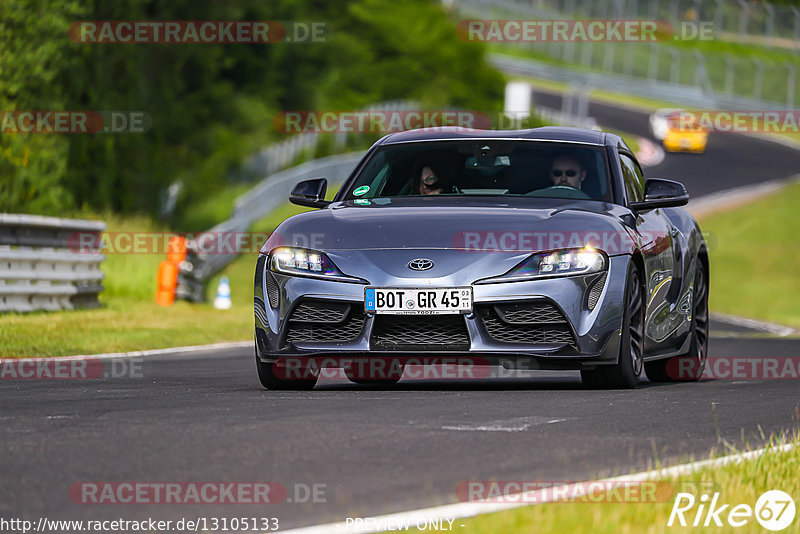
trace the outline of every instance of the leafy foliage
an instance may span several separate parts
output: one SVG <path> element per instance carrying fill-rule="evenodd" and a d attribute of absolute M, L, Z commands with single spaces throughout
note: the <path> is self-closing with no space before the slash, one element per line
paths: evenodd
<path fill-rule="evenodd" d="M 81 209 L 155 213 L 160 193 L 176 179 L 185 183 L 178 209 L 188 210 L 191 205 L 214 194 L 238 176 L 237 168 L 244 157 L 282 135 L 273 130 L 272 119 L 279 110 L 356 109 L 373 102 L 392 99 L 417 99 L 430 108 L 445 105 L 494 113 L 501 105 L 502 77 L 488 66 L 478 45 L 461 40 L 437 2 L 421 0 L 353 0 L 338 2 L 315 0 L 241 0 L 230 2 L 191 0 L 116 2 L 65 0 L 0 0 L 0 110 L 51 110 L 142 111 L 151 117 L 152 125 L 146 133 L 44 134 L 0 133 L 0 210 L 53 214 Z M 84 43 L 71 40 L 68 31 L 75 21 L 214 20 L 323 21 L 331 31 L 324 42 L 261 44 L 206 44 Z"/>

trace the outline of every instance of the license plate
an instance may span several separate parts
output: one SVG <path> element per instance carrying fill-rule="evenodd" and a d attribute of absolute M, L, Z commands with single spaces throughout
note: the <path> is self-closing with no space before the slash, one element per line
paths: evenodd
<path fill-rule="evenodd" d="M 367 287 L 365 291 L 365 310 L 370 313 L 383 314 L 431 315 L 436 314 L 464 314 L 472 312 L 473 302 L 472 287 L 438 288 L 381 288 Z"/>

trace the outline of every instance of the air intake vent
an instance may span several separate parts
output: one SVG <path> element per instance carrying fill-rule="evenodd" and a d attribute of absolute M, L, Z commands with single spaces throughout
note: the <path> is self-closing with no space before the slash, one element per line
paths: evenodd
<path fill-rule="evenodd" d="M 535 301 L 510 304 L 482 305 L 476 308 L 488 333 L 495 341 L 507 343 L 526 344 L 566 344 L 576 346 L 575 340 L 566 318 L 562 314 L 553 304 L 545 301 Z"/>
<path fill-rule="evenodd" d="M 276 281 L 271 273 L 267 271 L 266 278 L 266 283 L 267 287 L 266 290 L 268 299 L 270 305 L 273 309 L 278 307 L 279 303 L 279 287 Z"/>
<path fill-rule="evenodd" d="M 463 315 L 435 315 L 421 316 L 399 315 L 376 315 L 372 336 L 372 348 L 378 350 L 396 351 L 407 350 L 428 350 L 433 351 L 456 350 L 469 350 L 470 340 Z"/>
<path fill-rule="evenodd" d="M 313 301 L 303 301 L 295 309 L 289 318 L 286 341 L 293 343 L 318 343 L 347 342 L 356 339 L 361 333 L 365 319 L 365 315 L 361 307 L 341 302 Z"/>
<path fill-rule="evenodd" d="M 588 295 L 587 301 L 587 305 L 590 310 L 593 310 L 596 306 L 604 287 L 605 281 L 606 281 L 607 273 L 603 273 L 592 285 Z"/>

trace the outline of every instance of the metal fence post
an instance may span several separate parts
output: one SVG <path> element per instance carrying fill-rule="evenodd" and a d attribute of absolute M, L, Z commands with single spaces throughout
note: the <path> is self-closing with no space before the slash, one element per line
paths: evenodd
<path fill-rule="evenodd" d="M 701 86 L 707 92 L 713 94 L 714 91 L 708 74 L 704 56 L 698 50 L 694 50 L 694 55 L 696 63 L 695 70 L 695 85 Z"/>
<path fill-rule="evenodd" d="M 658 18 L 659 4 L 659 0 L 653 0 L 650 5 L 650 15 L 649 15 L 651 19 L 655 20 Z"/>
<path fill-rule="evenodd" d="M 746 32 L 749 19 L 750 9 L 746 2 L 743 0 L 737 0 L 740 7 L 739 20 L 738 35 L 741 40 Z"/>
<path fill-rule="evenodd" d="M 606 43 L 604 56 L 603 63 L 603 70 L 606 72 L 613 72 L 613 66 L 615 47 L 615 43 Z"/>
<path fill-rule="evenodd" d="M 676 49 L 672 48 L 667 49 L 670 54 L 672 62 L 671 65 L 670 78 L 670 82 L 674 84 L 679 83 L 680 65 L 680 54 Z"/>
<path fill-rule="evenodd" d="M 624 64 L 624 73 L 629 76 L 632 75 L 633 61 L 633 43 L 627 43 L 626 46 Z"/>
<path fill-rule="evenodd" d="M 725 55 L 726 66 L 726 70 L 724 92 L 729 95 L 733 93 L 734 70 L 734 61 L 733 57 L 728 54 Z"/>
<path fill-rule="evenodd" d="M 794 65 L 787 62 L 787 95 L 786 104 L 787 108 L 793 108 L 794 104 L 795 96 L 795 92 L 796 70 Z"/>
<path fill-rule="evenodd" d="M 774 17 L 775 13 L 774 8 L 766 0 L 763 4 L 765 9 L 767 12 L 766 27 L 765 31 L 766 35 L 766 46 L 771 47 L 773 38 L 774 26 Z"/>
<path fill-rule="evenodd" d="M 593 48 L 593 42 L 586 42 L 581 44 L 581 65 L 588 67 L 591 65 L 592 54 Z"/>
<path fill-rule="evenodd" d="M 761 100 L 761 95 L 763 82 L 763 78 L 764 64 L 758 58 L 753 58 L 753 61 L 756 67 L 756 71 L 755 75 L 753 96 L 754 100 L 759 101 Z"/>
<path fill-rule="evenodd" d="M 648 79 L 652 80 L 656 80 L 658 78 L 659 56 L 659 48 L 655 44 L 651 43 L 649 44 L 650 52 L 650 59 L 648 73 Z"/>
<path fill-rule="evenodd" d="M 672 27 L 677 27 L 679 23 L 678 2 L 674 1 L 670 3 L 669 9 L 669 13 L 670 23 L 674 26 Z"/>
<path fill-rule="evenodd" d="M 715 37 L 718 37 L 722 32 L 724 17 L 724 0 L 716 0 L 716 7 L 714 12 L 714 16 L 713 25 Z"/>

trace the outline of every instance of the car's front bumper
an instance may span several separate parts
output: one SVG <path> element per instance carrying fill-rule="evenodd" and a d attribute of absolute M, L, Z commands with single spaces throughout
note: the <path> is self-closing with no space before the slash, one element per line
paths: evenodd
<path fill-rule="evenodd" d="M 415 358 L 423 357 L 470 356 L 490 365 L 536 369 L 578 369 L 615 363 L 618 357 L 623 311 L 625 280 L 630 256 L 609 257 L 609 267 L 603 281 L 598 280 L 601 275 L 592 275 L 489 284 L 473 284 L 475 311 L 462 317 L 467 335 L 460 346 L 441 344 L 401 346 L 391 351 L 376 341 L 376 322 L 392 316 L 363 314 L 365 285 L 282 275 L 265 271 L 261 261 L 256 273 L 255 304 L 256 338 L 259 356 L 265 362 L 291 357 L 316 357 L 331 356 Z M 570 331 L 571 342 L 511 342 L 498 339 L 487 326 L 487 316 L 478 311 L 510 303 L 546 303 L 559 311 Z M 319 340 L 289 341 L 287 336 L 293 311 L 303 302 L 348 303 L 359 315 L 361 322 L 356 325 L 357 335 L 345 340 Z M 466 284 L 454 284 L 449 280 L 438 283 L 436 279 L 428 279 L 426 285 L 448 287 Z M 408 281 L 404 287 L 419 287 L 419 279 Z M 393 281 L 382 284 L 371 281 L 371 285 L 404 286 Z M 593 290 L 596 303 L 590 307 L 589 298 Z M 602 291 L 596 288 L 602 282 Z"/>

